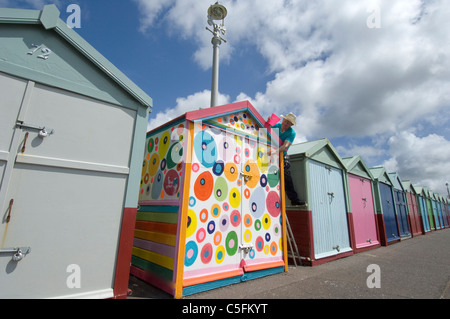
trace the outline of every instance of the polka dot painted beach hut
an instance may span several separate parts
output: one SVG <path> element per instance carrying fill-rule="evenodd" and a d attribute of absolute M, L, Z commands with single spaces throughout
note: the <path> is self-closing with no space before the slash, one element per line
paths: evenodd
<path fill-rule="evenodd" d="M 147 145 L 143 163 L 141 185 L 133 251 L 131 274 L 171 294 L 177 298 L 222 286 L 281 272 L 287 271 L 284 209 L 283 197 L 284 185 L 278 152 L 268 157 L 268 147 L 277 147 L 279 139 L 251 104 L 246 101 L 187 113 L 147 133 Z"/>

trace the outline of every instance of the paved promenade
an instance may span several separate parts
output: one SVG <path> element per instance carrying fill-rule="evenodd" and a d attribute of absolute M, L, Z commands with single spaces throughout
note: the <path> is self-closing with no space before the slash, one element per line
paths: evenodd
<path fill-rule="evenodd" d="M 371 250 L 315 267 L 290 266 L 288 272 L 217 289 L 185 297 L 184 300 L 207 299 L 239 299 L 243 300 L 256 299 L 358 299 L 450 299 L 450 229 L 444 229 L 406 240 L 389 246 Z M 170 298 L 132 278 L 130 282 L 130 288 L 134 290 L 132 297 L 143 298 Z"/>

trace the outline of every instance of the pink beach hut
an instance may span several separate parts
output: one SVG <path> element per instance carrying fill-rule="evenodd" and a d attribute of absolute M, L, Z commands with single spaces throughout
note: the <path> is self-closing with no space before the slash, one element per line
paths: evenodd
<path fill-rule="evenodd" d="M 348 185 L 350 197 L 350 209 L 351 213 L 349 214 L 351 231 L 351 236 L 355 253 L 361 252 L 366 250 L 380 247 L 379 233 L 376 219 L 374 202 L 373 187 L 373 177 L 369 169 L 360 156 L 355 156 L 342 159 L 347 169 Z"/>

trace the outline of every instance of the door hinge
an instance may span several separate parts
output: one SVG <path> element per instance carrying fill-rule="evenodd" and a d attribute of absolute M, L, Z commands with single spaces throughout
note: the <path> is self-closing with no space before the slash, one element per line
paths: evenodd
<path fill-rule="evenodd" d="M 11 215 L 12 209 L 14 203 L 14 199 L 11 199 L 9 204 L 8 213 L 8 214 L 6 218 L 6 223 L 9 223 L 11 219 Z"/>

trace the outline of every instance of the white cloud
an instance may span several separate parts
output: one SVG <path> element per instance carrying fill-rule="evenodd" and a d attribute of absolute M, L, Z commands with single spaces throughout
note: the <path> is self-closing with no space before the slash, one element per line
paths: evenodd
<path fill-rule="evenodd" d="M 170 108 L 158 113 L 151 118 L 148 124 L 148 130 L 154 129 L 166 123 L 171 120 L 184 114 L 187 112 L 204 108 L 209 108 L 211 101 L 211 91 L 206 90 L 196 93 L 185 98 L 177 98 L 177 104 L 175 108 Z M 230 103 L 229 96 L 219 94 L 218 99 L 219 106 Z"/>
<path fill-rule="evenodd" d="M 447 195 L 445 184 L 450 181 L 450 141 L 439 135 L 433 134 L 423 137 L 419 137 L 412 133 L 404 131 L 397 134 L 389 139 L 389 145 L 392 158 L 386 161 L 383 166 L 390 172 L 397 172 L 402 179 L 413 181 L 413 184 L 419 186 L 425 186 L 434 191 L 443 195 Z"/>

